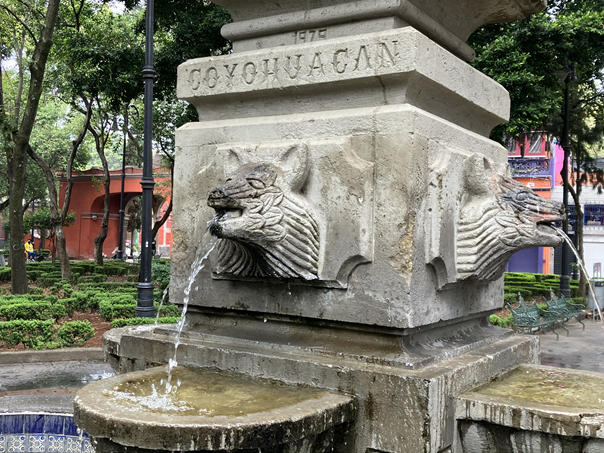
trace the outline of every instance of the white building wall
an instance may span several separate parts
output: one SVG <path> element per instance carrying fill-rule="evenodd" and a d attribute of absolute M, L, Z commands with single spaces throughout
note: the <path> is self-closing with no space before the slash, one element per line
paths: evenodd
<path fill-rule="evenodd" d="M 590 225 L 584 225 L 584 250 L 585 266 L 589 276 L 593 276 L 593 265 L 596 263 L 604 263 L 604 226 Z M 583 206 L 590 204 L 595 204 L 604 205 L 604 194 L 599 194 L 589 186 L 582 191 L 581 200 Z M 563 196 L 562 186 L 555 186 L 552 192 L 552 199 L 562 202 Z M 569 204 L 574 204 L 571 197 L 569 195 Z"/>

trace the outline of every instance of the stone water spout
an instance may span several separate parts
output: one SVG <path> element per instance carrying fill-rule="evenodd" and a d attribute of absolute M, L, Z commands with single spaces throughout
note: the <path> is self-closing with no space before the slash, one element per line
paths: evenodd
<path fill-rule="evenodd" d="M 564 218 L 560 204 L 544 200 L 511 180 L 506 166 L 508 150 L 488 138 L 491 129 L 509 118 L 509 95 L 502 87 L 467 64 L 474 52 L 465 43 L 470 33 L 482 24 L 519 19 L 545 8 L 541 0 L 377 0 L 278 0 L 216 0 L 230 11 L 234 21 L 222 30 L 233 43 L 233 53 L 188 61 L 178 68 L 178 96 L 196 106 L 200 121 L 183 125 L 176 134 L 171 302 L 188 301 L 188 311 L 177 353 L 179 366 L 227 371 L 246 379 L 271 380 L 299 389 L 318 389 L 343 400 L 345 416 L 329 418 L 334 412 L 318 398 L 307 400 L 319 419 L 334 421 L 303 431 L 322 445 L 282 437 L 259 447 L 265 451 L 318 453 L 326 449 L 344 453 L 460 453 L 462 448 L 454 404 L 459 394 L 523 363 L 538 362 L 538 340 L 489 325 L 487 317 L 502 304 L 502 274 L 508 256 L 524 247 L 555 246 L 561 241 L 547 226 Z M 145 330 L 115 330 L 105 335 L 104 349 L 118 372 L 139 371 L 167 363 L 174 355 L 175 328 L 161 326 Z M 297 417 L 297 405 L 267 409 L 262 430 L 278 430 Z M 157 448 L 201 451 L 251 448 L 252 444 L 210 444 L 212 448 L 184 443 Z M 84 429 L 93 425 L 94 399 L 77 401 L 78 420 Z M 213 424 L 215 432 L 230 436 L 237 421 L 226 417 Z M 107 414 L 107 429 L 95 431 L 98 438 L 110 439 L 121 423 Z M 190 265 L 207 252 L 210 263 L 192 279 Z M 156 448 L 123 435 L 114 442 L 129 447 Z M 214 251 L 201 239 L 207 228 L 219 241 Z M 153 433 L 155 422 L 128 427 Z"/>

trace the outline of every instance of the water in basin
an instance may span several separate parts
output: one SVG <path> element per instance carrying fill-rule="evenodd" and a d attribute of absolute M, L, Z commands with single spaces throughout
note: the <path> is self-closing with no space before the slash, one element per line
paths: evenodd
<path fill-rule="evenodd" d="M 569 373 L 552 369 L 543 369 L 532 367 L 521 366 L 511 372 L 479 389 L 475 392 L 483 395 L 504 398 L 516 403 L 529 404 L 537 404 L 572 407 L 579 407 L 585 409 L 603 410 L 604 404 L 604 398 L 599 390 L 604 387 L 604 378 L 583 374 Z"/>
<path fill-rule="evenodd" d="M 103 391 L 103 395 L 126 409 L 138 412 L 158 413 L 187 416 L 195 415 L 214 416 L 242 416 L 291 406 L 310 399 L 320 398 L 327 393 L 312 388 L 288 386 L 267 379 L 253 379 L 237 374 L 207 370 L 195 370 L 180 366 L 173 369 L 171 379 L 174 384 L 170 392 L 165 391 L 168 375 L 167 369 L 160 369 L 153 373 L 127 380 Z"/>

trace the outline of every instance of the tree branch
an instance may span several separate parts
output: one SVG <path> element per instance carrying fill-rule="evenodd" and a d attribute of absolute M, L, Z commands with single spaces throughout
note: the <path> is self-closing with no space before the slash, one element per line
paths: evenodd
<path fill-rule="evenodd" d="M 34 42 L 34 43 L 37 47 L 38 41 L 35 35 L 25 22 L 22 21 L 11 9 L 4 5 L 0 4 L 0 8 L 4 9 L 10 15 L 25 29 L 30 36 Z"/>

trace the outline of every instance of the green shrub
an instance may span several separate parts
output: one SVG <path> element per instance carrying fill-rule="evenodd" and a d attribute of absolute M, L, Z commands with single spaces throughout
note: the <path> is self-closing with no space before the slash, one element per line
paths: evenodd
<path fill-rule="evenodd" d="M 30 295 L 43 295 L 44 293 L 44 289 L 40 287 L 33 286 L 29 286 L 28 290 Z"/>
<path fill-rule="evenodd" d="M 124 294 L 105 294 L 97 297 L 99 297 L 98 307 L 101 315 L 107 320 L 124 317 L 127 318 L 135 316 L 135 310 L 137 302 L 136 298 L 132 295 Z"/>
<path fill-rule="evenodd" d="M 129 282 L 139 282 L 139 276 L 138 274 L 130 275 L 130 274 L 126 276 L 126 281 Z"/>
<path fill-rule="evenodd" d="M 127 274 L 127 269 L 125 266 L 107 265 L 105 267 L 105 274 L 109 276 L 122 276 Z"/>
<path fill-rule="evenodd" d="M 170 303 L 163 303 L 160 311 L 160 315 L 162 315 L 168 317 L 178 317 L 181 315 L 181 311 L 179 307 L 177 305 Z M 159 307 L 159 303 L 154 303 L 156 314 Z"/>
<path fill-rule="evenodd" d="M 140 271 L 140 264 L 131 264 L 129 263 L 127 267 L 127 273 L 130 275 L 134 274 L 138 275 Z"/>
<path fill-rule="evenodd" d="M 126 282 L 102 282 L 100 283 L 87 283 L 78 285 L 78 291 L 86 291 L 90 289 L 94 289 L 113 290 L 119 290 L 120 292 L 124 292 L 124 290 L 132 289 L 136 291 L 138 283 Z"/>
<path fill-rule="evenodd" d="M 575 297 L 570 300 L 570 302 L 574 304 L 578 304 L 582 305 L 586 307 L 587 306 L 587 302 L 586 298 L 580 297 Z"/>
<path fill-rule="evenodd" d="M 536 274 L 528 273 L 512 272 L 508 272 L 506 273 L 505 274 L 505 279 L 514 279 L 514 278 L 526 280 L 535 281 L 536 279 Z"/>
<path fill-rule="evenodd" d="M 25 320 L 47 320 L 53 318 L 58 319 L 67 315 L 67 310 L 65 305 L 59 301 L 52 303 L 48 301 L 32 301 L 25 299 L 18 299 L 11 303 L 0 305 L 0 317 L 10 320 L 22 319 Z"/>
<path fill-rule="evenodd" d="M 505 317 L 499 317 L 498 315 L 492 314 L 494 315 L 490 315 L 489 319 L 490 323 L 496 326 L 504 328 L 513 327 L 514 324 L 513 319 L 513 315 L 509 315 Z"/>
<path fill-rule="evenodd" d="M 94 336 L 95 332 L 89 321 L 70 321 L 62 324 L 62 326 L 57 329 L 57 336 L 61 347 L 83 346 L 86 342 Z"/>
<path fill-rule="evenodd" d="M 92 275 L 88 275 L 80 277 L 78 281 L 78 284 L 89 283 L 99 283 L 104 282 L 107 280 L 107 276 L 104 274 L 94 274 Z"/>
<path fill-rule="evenodd" d="M 45 320 L 52 319 L 52 307 L 53 305 L 47 302 L 36 302 L 24 301 L 0 306 L 0 317 L 9 320 Z"/>
<path fill-rule="evenodd" d="M 40 349 L 53 340 L 53 320 L 42 321 L 38 320 L 16 320 L 10 321 L 0 322 L 0 339 L 4 344 L 5 347 L 9 348 L 17 345 L 21 343 L 27 348 L 31 348 Z"/>
<path fill-rule="evenodd" d="M 104 266 L 100 266 L 96 265 L 94 268 L 94 269 L 93 273 L 97 274 L 101 274 L 106 275 L 105 271 L 105 267 Z"/>
<path fill-rule="evenodd" d="M 122 318 L 120 319 L 116 319 L 111 322 L 111 327 L 114 328 L 129 326 L 146 325 L 155 323 L 155 318 Z M 161 317 L 158 319 L 158 323 L 163 324 L 174 324 L 180 321 L 180 317 Z"/>
<path fill-rule="evenodd" d="M 73 294 L 73 288 L 71 284 L 67 283 L 64 283 L 62 287 L 63 297 L 68 298 Z"/>
<path fill-rule="evenodd" d="M 170 261 L 164 262 L 158 260 L 153 262 L 152 263 L 152 279 L 157 282 L 162 290 L 169 285 L 170 277 Z"/>
<path fill-rule="evenodd" d="M 504 302 L 507 303 L 512 304 L 516 302 L 517 302 L 518 298 L 517 293 L 504 293 Z"/>
<path fill-rule="evenodd" d="M 7 267 L 3 267 L 5 268 L 0 268 L 0 282 L 6 282 L 11 281 L 11 268 Z"/>
<path fill-rule="evenodd" d="M 532 291 L 529 290 L 523 287 L 513 286 L 504 286 L 504 293 L 511 293 L 518 294 L 518 292 L 520 292 L 523 298 L 527 299 L 532 297 Z"/>

